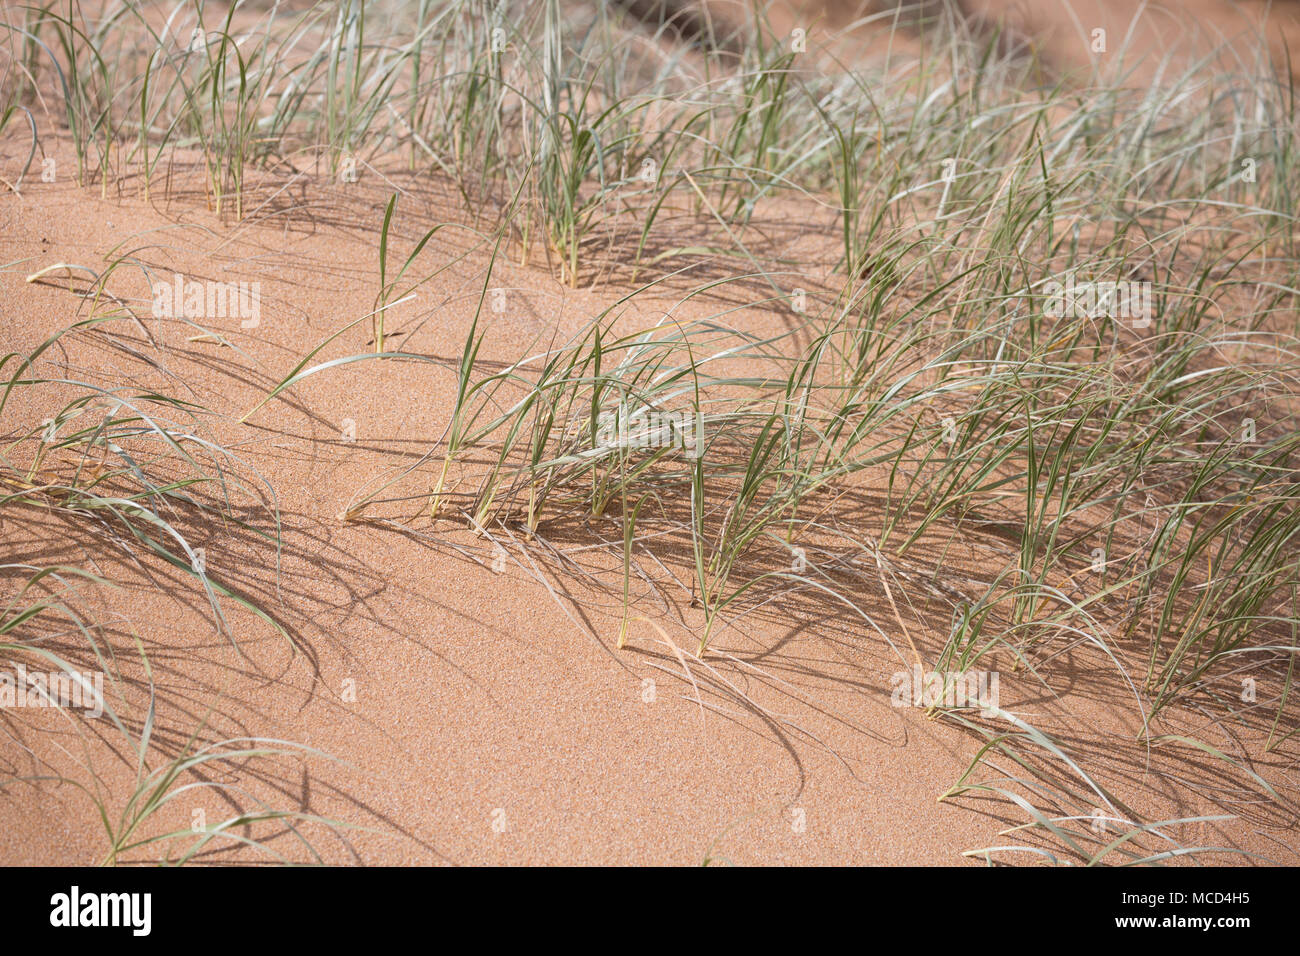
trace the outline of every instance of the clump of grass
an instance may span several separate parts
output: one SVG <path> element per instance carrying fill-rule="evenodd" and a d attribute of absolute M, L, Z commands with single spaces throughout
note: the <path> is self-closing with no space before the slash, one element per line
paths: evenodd
<path fill-rule="evenodd" d="M 105 865 L 138 859 L 141 852 L 157 847 L 172 864 L 194 861 L 225 840 L 253 847 L 283 861 L 284 857 L 252 835 L 258 824 L 278 823 L 299 840 L 311 859 L 320 860 L 298 827 L 305 823 L 333 824 L 301 812 L 277 810 L 235 784 L 204 778 L 204 771 L 228 764 L 248 768 L 309 751 L 281 741 L 232 739 L 205 743 L 199 726 L 180 751 L 169 755 L 153 744 L 158 716 L 150 667 L 148 634 L 134 639 L 149 699 L 132 703 L 130 689 L 140 680 L 122 675 L 123 653 L 98 626 L 91 587 L 111 587 L 114 562 L 136 562 L 147 555 L 192 578 L 208 599 L 215 626 L 239 646 L 222 606 L 229 601 L 246 608 L 289 641 L 285 628 L 253 600 L 238 592 L 190 541 L 192 523 L 205 517 L 245 529 L 278 548 L 278 517 L 272 533 L 256 526 L 229 507 L 254 490 L 239 459 L 200 433 L 200 406 L 152 391 L 113 387 L 42 372 L 54 353 L 87 338 L 113 336 L 108 326 L 123 315 L 98 315 L 58 332 L 29 352 L 1 356 L 0 420 L 7 438 L 0 450 L 0 519 L 8 522 L 54 518 L 73 527 L 106 532 L 93 535 L 102 553 L 87 552 L 88 566 L 3 564 L 1 577 L 17 583 L 0 611 L 0 662 L 38 661 L 84 685 L 78 663 L 85 658 L 110 680 L 113 695 L 82 687 L 109 720 L 135 762 L 135 783 L 129 794 L 115 794 L 92 754 L 91 735 L 80 726 L 80 713 L 60 703 L 59 712 L 87 741 L 75 773 L 65 768 L 7 780 L 0 785 L 67 783 L 90 798 L 106 831 Z M 220 791 L 231 805 L 254 806 L 213 826 L 160 832 L 156 821 L 173 800 L 205 790 Z M 21 417 L 37 409 L 50 411 L 45 419 L 29 425 Z M 32 751 L 39 762 L 50 756 Z"/>
<path fill-rule="evenodd" d="M 283 741 L 246 738 L 201 742 L 204 725 L 198 726 L 173 757 L 153 746 L 157 705 L 151 682 L 143 719 L 130 717 L 126 679 L 121 676 L 118 655 L 99 632 L 91 612 L 80 612 L 79 584 L 110 585 L 108 581 L 73 566 L 2 565 L 0 571 L 7 578 L 12 571 L 22 574 L 22 584 L 0 611 L 0 659 L 6 666 L 35 661 L 79 684 L 81 702 L 87 711 L 99 710 L 108 719 L 124 744 L 134 768 L 135 781 L 128 793 L 115 795 L 94 755 L 81 713 L 67 702 L 45 695 L 82 741 L 83 757 L 73 759 L 77 772 L 60 767 L 0 780 L 0 789 L 53 784 L 68 785 L 88 798 L 104 828 L 106 849 L 100 865 L 138 862 L 143 851 L 159 851 L 165 864 L 181 865 L 201 859 L 225 842 L 247 847 L 278 862 L 292 862 L 253 833 L 264 824 L 277 824 L 294 837 L 310 861 L 323 862 L 303 830 L 305 823 L 335 828 L 339 823 L 299 811 L 277 809 L 236 784 L 208 778 L 204 772 L 237 765 L 245 774 L 284 758 L 323 754 Z M 252 807 L 214 824 L 161 830 L 156 823 L 178 799 L 190 806 L 205 793 L 220 794 L 226 803 Z M 103 673 L 108 674 L 116 694 L 99 693 L 71 659 L 47 648 L 52 639 L 70 629 Z M 143 642 L 137 641 L 141 665 L 148 681 L 152 673 Z M 48 755 L 32 750 L 38 762 L 46 763 Z"/>
<path fill-rule="evenodd" d="M 781 588 L 805 588 L 870 620 L 864 595 L 838 577 L 773 565 L 765 548 L 841 526 L 834 501 L 869 486 L 884 494 L 852 560 L 899 567 L 938 533 L 980 547 L 987 560 L 974 595 L 950 602 L 955 624 L 936 658 L 957 668 L 985 662 L 1036 674 L 1061 646 L 1083 641 L 1129 681 L 1144 727 L 1243 662 L 1271 654 L 1289 662 L 1275 727 L 1289 697 L 1298 613 L 1297 394 L 1296 114 L 1293 90 L 1270 73 L 1207 76 L 1170 70 L 1150 89 L 1100 75 L 1087 87 L 1041 83 L 1040 66 L 1005 53 L 994 36 L 953 35 L 941 55 L 879 65 L 836 62 L 829 51 L 798 54 L 759 17 L 737 64 L 679 51 L 638 55 L 634 37 L 603 10 L 576 27 L 553 0 L 539 6 L 415 5 L 384 35 L 363 3 L 313 7 L 285 26 L 267 16 L 247 58 L 232 38 L 230 16 L 192 69 L 78 14 L 10 25 L 27 64 L 46 31 L 62 39 L 55 64 L 71 137 L 107 178 L 112 149 L 130 127 L 119 97 L 138 106 L 137 150 L 150 170 L 169 146 L 198 142 L 208 159 L 215 196 L 243 193 L 244 167 L 304 147 L 335 157 L 396 141 L 409 147 L 408 164 L 455 181 L 491 263 L 461 353 L 450 361 L 386 349 L 383 316 L 425 280 L 397 289 L 437 228 L 429 229 L 394 275 L 387 257 L 397 196 L 389 200 L 380 234 L 380 288 L 372 314 L 375 350 L 308 364 L 353 326 L 330 335 L 273 388 L 267 401 L 310 375 L 369 357 L 413 362 L 453 374 L 457 392 L 444 435 L 419 463 L 431 522 L 457 515 L 481 532 L 519 526 L 534 541 L 563 521 L 621 521 L 624 610 L 617 643 L 626 640 L 633 552 L 659 537 L 683 544 L 693 566 L 683 587 L 701 610 L 699 656 L 727 626 L 726 617 Z M 496 258 L 514 241 L 525 263 L 536 234 L 544 234 L 560 280 L 571 286 L 601 277 L 597 238 L 636 237 L 629 267 L 642 283 L 620 291 L 576 334 L 491 368 L 480 361 L 489 333 L 480 316 Z M 1032 809 L 1033 822 L 1087 861 L 1158 862 L 1182 851 L 1133 849 L 1166 833 L 1110 801 L 1126 838 L 1090 849 L 1070 830 L 1077 820 Z M 601 417 L 626 410 L 690 415 L 699 448 L 601 442 Z M 753 251 L 763 202 L 823 225 L 834 241 L 803 260 Z M 1075 282 L 1139 284 L 1150 293 L 1138 324 L 1108 305 L 1054 311 L 1049 288 Z M 761 335 L 735 313 L 790 315 L 789 278 L 827 273 L 818 306 Z M 1059 745 L 1022 721 L 980 753 L 1069 759 Z M 694 210 L 707 236 L 651 253 L 664 210 Z M 630 302 L 694 282 L 665 320 L 632 319 Z M 742 304 L 702 318 L 676 314 L 726 292 Z M 151 64 L 138 87 L 105 79 L 131 58 Z M 354 499 L 346 515 L 357 518 L 378 499 L 378 491 Z M 69 494 L 84 510 L 99 507 L 75 481 Z M 140 513 L 114 504 L 116 520 L 141 526 Z M 921 579 L 934 583 L 948 570 L 940 557 Z M 721 263 L 720 279 L 683 278 Z M 146 503 L 182 487 L 142 489 Z M 983 734 L 961 714 L 942 715 Z"/>

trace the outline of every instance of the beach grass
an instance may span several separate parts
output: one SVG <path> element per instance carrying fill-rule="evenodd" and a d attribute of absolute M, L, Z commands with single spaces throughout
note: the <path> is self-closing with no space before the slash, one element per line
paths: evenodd
<path fill-rule="evenodd" d="M 626 645 L 636 553 L 672 540 L 690 555 L 689 601 L 702 612 L 695 655 L 704 660 L 732 617 L 775 594 L 801 594 L 855 618 L 864 641 L 884 641 L 908 669 L 923 654 L 874 607 L 886 567 L 942 583 L 950 571 L 917 546 L 939 534 L 981 542 L 995 528 L 977 578 L 946 587 L 951 632 L 923 663 L 945 669 L 993 668 L 1042 681 L 1061 652 L 1087 647 L 1126 681 L 1145 747 L 1176 743 L 1145 731 L 1160 712 L 1189 701 L 1217 708 L 1250 661 L 1284 662 L 1271 748 L 1295 733 L 1283 722 L 1300 630 L 1300 351 L 1295 90 L 1264 56 L 1233 71 L 1171 67 L 1156 84 L 1134 81 L 1122 48 L 1087 76 L 1042 78 L 1042 65 L 1005 52 L 993 36 L 957 30 L 927 58 L 849 63 L 831 35 L 798 49 L 757 17 L 735 57 L 646 40 L 643 28 L 603 5 L 576 19 L 556 0 L 538 4 L 180 4 L 164 22 L 149 3 L 22 7 L 6 28 L 1 130 L 46 95 L 76 150 L 79 178 L 102 188 L 122 178 L 149 196 L 174 150 L 196 148 L 205 160 L 212 208 L 238 221 L 248 208 L 249 172 L 312 156 L 332 175 L 396 153 L 411 170 L 453 182 L 487 269 L 461 354 L 447 360 L 387 348 L 383 317 L 436 274 L 424 250 L 445 223 L 404 223 L 418 238 L 396 250 L 401 205 L 394 193 L 380 220 L 375 304 L 288 368 L 246 420 L 309 377 L 359 362 L 402 362 L 452 373 L 456 392 L 443 437 L 426 455 L 424 520 L 537 539 L 571 518 L 614 520 L 623 607 L 614 645 Z M 201 569 L 168 508 L 211 509 L 199 489 L 230 494 L 235 459 L 161 415 L 199 413 L 185 402 L 60 383 L 82 391 L 54 415 L 54 442 L 29 427 L 5 457 L 6 509 L 37 503 L 115 525 L 140 546 L 194 577 L 221 628 L 225 600 L 265 613 Z M 940 707 L 933 712 L 981 741 L 970 768 L 943 797 L 986 791 L 1010 800 L 1059 851 L 1013 843 L 971 851 L 979 859 L 1044 853 L 1050 861 L 1153 863 L 1196 852 L 1167 835 L 1176 821 L 1142 821 L 1027 719 Z M 493 365 L 481 361 L 493 333 L 483 318 L 498 261 L 528 262 L 606 302 L 579 331 Z M 807 259 L 757 250 L 765 213 L 824 223 L 826 239 Z M 179 470 L 155 481 L 146 463 L 109 452 L 130 442 L 150 442 Z M 786 322 L 755 328 L 731 309 L 696 310 L 723 292 Z M 837 501 L 867 487 L 880 491 L 879 509 L 852 530 Z M 5 394 L 48 383 L 31 376 L 35 355 L 9 357 Z M 628 306 L 675 290 L 682 315 L 640 319 Z M 665 223 L 667 211 L 690 213 L 709 237 L 681 241 Z M 627 417 L 660 423 L 647 439 L 601 429 Z M 356 497 L 344 517 L 362 519 L 383 488 Z M 1100 802 L 1114 828 L 1097 832 L 1087 808 Z M 132 846 L 130 822 L 114 830 L 114 853 Z M 373 343 L 359 343 L 351 330 L 368 319 Z M 167 789 L 170 769 L 141 783 Z M 1076 812 L 1038 810 L 1047 798 Z M 1073 776 L 1070 791 L 1044 765 Z"/>

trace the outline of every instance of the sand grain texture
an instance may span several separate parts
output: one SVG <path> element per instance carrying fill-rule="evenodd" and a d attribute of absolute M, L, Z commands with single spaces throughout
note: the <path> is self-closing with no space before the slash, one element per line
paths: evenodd
<path fill-rule="evenodd" d="M 238 782 L 274 804 L 343 821 L 359 829 L 313 834 L 326 861 L 338 863 L 449 864 L 929 864 L 962 862 L 961 851 L 1002 842 L 996 831 L 1024 819 L 1003 800 L 935 800 L 960 776 L 979 746 L 971 735 L 913 709 L 890 707 L 889 677 L 900 661 L 858 621 L 808 605 L 760 607 L 719 634 L 703 662 L 691 656 L 703 619 L 680 588 L 663 588 L 637 606 L 666 632 L 636 621 L 627 649 L 614 650 L 621 600 L 617 521 L 555 531 L 558 544 L 578 548 L 603 538 L 615 546 L 573 553 L 591 575 L 560 577 L 537 545 L 513 541 L 505 571 L 492 571 L 492 551 L 458 519 L 430 526 L 419 501 L 398 501 L 385 511 L 397 521 L 342 521 L 338 517 L 361 485 L 417 461 L 443 433 L 455 383 L 446 368 L 401 361 L 361 362 L 316 375 L 237 423 L 307 350 L 374 304 L 378 224 L 389 187 L 373 178 L 349 188 L 295 176 L 237 226 L 204 211 L 198 175 L 178 168 L 170 194 L 148 205 L 129 191 L 101 201 L 95 188 L 36 183 L 0 201 L 0 244 L 20 266 L 0 273 L 4 351 L 27 351 L 88 308 L 58 276 L 26 284 L 24 274 L 55 261 L 97 264 L 118 243 L 155 270 L 221 281 L 232 272 L 262 282 L 261 325 L 244 331 L 233 318 L 210 323 L 238 348 L 188 341 L 178 323 L 149 324 L 156 346 L 125 320 L 111 332 L 160 362 L 215 413 L 208 427 L 276 491 L 282 524 L 283 554 L 229 527 L 198 530 L 210 564 L 271 610 L 293 635 L 293 648 L 245 610 L 227 607 L 238 650 L 218 633 L 194 583 L 148 559 L 99 569 L 122 586 L 98 590 L 103 615 L 147 645 L 160 689 L 159 738 L 176 746 L 204 718 L 215 733 L 301 741 L 338 759 L 283 760 Z M 1123 686 L 1081 654 L 1077 682 L 1057 699 L 1008 674 L 1002 704 L 1068 736 L 1126 799 L 1156 819 L 1243 808 L 1251 785 L 1201 755 L 1133 757 L 1136 717 L 1107 703 Z M 399 349 L 455 363 L 476 308 L 488 253 L 449 229 L 423 255 L 431 266 L 471 251 L 388 320 Z M 0 793 L 0 861 L 9 864 L 98 861 L 103 839 L 88 803 L 69 787 L 27 785 Z M 535 335 L 574 331 L 620 293 L 616 278 L 598 288 L 567 289 L 541 264 L 502 263 L 498 272 L 513 304 L 483 359 L 504 360 Z M 4 526 L 5 551 L 36 558 L 91 547 L 85 532 L 35 514 Z M 1283 810 L 1209 827 L 1201 842 L 1272 854 L 1294 834 Z M 80 338 L 44 361 L 102 381 L 141 380 L 140 366 L 93 338 Z M 455 215 L 444 183 L 407 180 L 396 230 L 408 245 L 430 224 Z M 105 779 L 128 782 L 131 765 L 107 734 L 90 752 Z M 166 819 L 182 827 L 198 807 L 215 819 L 228 812 L 215 798 L 179 800 Z M 0 745 L 5 765 L 32 771 L 21 726 Z M 1277 753 L 1253 768 L 1283 789 L 1294 771 Z M 322 358 L 367 350 L 365 323 L 332 345 Z M 113 288 L 142 302 L 148 289 L 139 270 L 124 270 Z M 1170 777 L 1223 787 L 1196 799 Z M 204 858 L 214 862 L 256 858 L 252 851 L 234 848 Z M 758 326 L 780 320 L 756 309 L 736 318 Z M 678 296 L 666 293 L 637 309 L 671 308 Z M 696 299 L 684 313 L 706 314 L 719 303 Z M 955 567 L 978 568 L 979 554 L 954 555 Z M 281 836 L 271 846 L 299 858 L 297 844 Z M 1240 730 L 1257 754 L 1258 726 Z M 529 569 L 537 560 L 555 595 Z M 882 599 L 870 613 L 892 620 Z M 1108 740 L 1129 741 L 1107 757 Z"/>

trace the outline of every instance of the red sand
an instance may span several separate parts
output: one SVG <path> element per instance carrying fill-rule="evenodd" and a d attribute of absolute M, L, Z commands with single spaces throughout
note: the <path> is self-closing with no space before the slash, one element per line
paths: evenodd
<path fill-rule="evenodd" d="M 28 285 L 23 276 L 57 260 L 98 266 L 118 242 L 156 269 L 207 278 L 260 277 L 262 324 L 242 331 L 234 319 L 211 322 L 242 351 L 188 341 L 175 324 L 154 325 L 156 349 L 128 322 L 115 323 L 114 334 L 165 363 L 214 412 L 213 433 L 275 487 L 283 522 L 283 561 L 277 576 L 274 550 L 217 526 L 200 530 L 209 565 L 267 604 L 295 633 L 296 653 L 264 623 L 227 603 L 232 628 L 247 659 L 216 633 L 201 593 L 152 561 L 99 568 L 124 586 L 100 591 L 98 613 L 145 640 L 161 694 L 159 740 L 181 743 L 211 708 L 209 736 L 262 735 L 305 743 L 339 759 L 283 760 L 240 776 L 240 785 L 273 803 L 364 827 L 334 835 L 311 830 L 326 860 L 374 863 L 870 863 L 960 863 L 962 850 L 1025 840 L 995 835 L 1026 818 L 1004 799 L 935 800 L 957 779 L 979 747 L 973 735 L 890 703 L 890 676 L 901 663 L 862 623 L 808 601 L 761 607 L 718 636 L 703 662 L 692 658 L 702 619 L 651 558 L 641 562 L 663 600 L 640 585 L 638 609 L 667 632 L 638 621 L 627 649 L 613 650 L 622 595 L 617 548 L 580 550 L 598 539 L 619 541 L 619 525 L 607 520 L 556 541 L 596 575 L 554 574 L 555 561 L 536 545 L 514 544 L 506 571 L 493 573 L 490 550 L 459 522 L 343 523 L 337 517 L 362 484 L 413 462 L 442 435 L 454 378 L 431 366 L 368 361 L 317 375 L 235 425 L 310 347 L 373 305 L 378 221 L 389 188 L 374 177 L 350 187 L 298 180 L 241 226 L 221 223 L 178 178 L 169 197 L 98 199 L 95 189 L 39 183 L 2 200 L 5 259 L 24 261 L 0 274 L 5 350 L 27 350 L 74 319 L 79 302 L 58 278 Z M 1262 799 L 1254 782 L 1193 750 L 1146 755 L 1132 741 L 1139 726 L 1131 696 L 1100 662 L 1078 651 L 1057 662 L 1056 700 L 1014 674 L 1003 674 L 1001 706 L 1066 739 L 1115 794 L 1150 819 L 1234 811 L 1242 819 L 1178 837 L 1290 859 L 1294 820 Z M 0 799 L 0 861 L 11 864 L 98 861 L 105 845 L 89 801 L 69 786 L 10 786 Z M 451 268 L 390 322 L 405 350 L 455 359 L 472 317 L 485 256 L 479 252 Z M 507 264 L 498 275 L 522 307 L 498 354 L 522 328 L 575 328 L 616 296 L 616 287 L 569 291 L 542 269 Z M 39 514 L 4 526 L 5 552 L 34 562 L 87 545 L 87 536 Z M 1196 731 L 1238 761 L 1259 752 L 1263 713 L 1220 731 L 1185 713 L 1168 716 L 1161 731 Z M 79 374 L 116 382 L 141 366 L 84 337 L 44 365 L 47 375 L 65 361 Z M 426 182 L 406 183 L 398 227 L 408 242 L 451 206 Z M 6 770 L 35 772 L 24 741 L 57 767 L 71 768 L 21 717 L 0 749 Z M 1294 747 L 1248 763 L 1280 790 L 1294 793 Z M 201 790 L 178 800 L 167 822 L 184 827 L 200 807 L 211 823 L 231 811 Z M 117 787 L 130 782 L 130 761 L 113 759 L 114 733 L 90 748 L 95 768 Z M 365 352 L 369 329 L 363 322 L 321 357 Z M 466 247 L 449 229 L 424 254 L 435 265 Z M 138 270 L 123 271 L 110 287 L 142 298 L 146 287 Z M 941 634 L 905 609 L 918 643 L 932 648 Z M 869 613 L 892 628 L 891 606 L 878 595 Z M 523 569 L 535 560 L 559 598 Z M 301 859 L 300 847 L 281 837 L 275 849 Z M 343 441 L 344 420 L 355 421 L 355 443 Z M 393 511 L 415 516 L 420 502 L 405 502 Z M 978 567 L 971 552 L 952 566 Z M 719 306 L 696 299 L 696 315 Z"/>

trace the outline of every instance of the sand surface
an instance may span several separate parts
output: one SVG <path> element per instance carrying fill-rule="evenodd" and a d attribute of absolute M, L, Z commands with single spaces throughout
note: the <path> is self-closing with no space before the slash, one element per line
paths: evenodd
<path fill-rule="evenodd" d="M 151 276 L 261 282 L 261 321 L 245 329 L 237 317 L 203 320 L 223 341 L 174 320 L 119 321 L 65 339 L 37 365 L 43 375 L 189 396 L 203 408 L 202 434 L 238 455 L 235 511 L 256 529 L 280 535 L 279 546 L 235 524 L 177 517 L 213 572 L 273 614 L 288 636 L 228 600 L 224 634 L 195 579 L 147 555 L 115 549 L 107 528 L 28 508 L 5 514 L 0 549 L 8 562 L 84 564 L 113 583 L 83 589 L 125 679 L 113 695 L 132 734 L 146 727 L 149 679 L 132 644 L 146 647 L 158 704 L 152 731 L 158 755 L 179 753 L 189 739 L 276 738 L 313 752 L 204 768 L 205 777 L 238 788 L 240 807 L 272 806 L 332 820 L 302 826 L 317 854 L 331 864 L 980 864 L 963 851 L 1020 843 L 1060 851 L 1040 834 L 1001 832 L 1030 821 L 1007 759 L 974 771 L 991 789 L 939 801 L 980 752 L 980 735 L 914 707 L 891 706 L 891 677 L 910 663 L 910 643 L 929 661 L 948 634 L 952 600 L 1010 547 L 1005 540 L 938 529 L 893 569 L 863 568 L 854 597 L 876 625 L 798 590 L 744 605 L 697 658 L 703 613 L 689 601 L 690 557 L 682 541 L 667 536 L 637 552 L 630 640 L 615 648 L 623 608 L 620 523 L 612 516 L 544 525 L 536 540 L 500 528 L 489 542 L 454 508 L 430 522 L 426 504 L 455 392 L 454 368 L 478 308 L 492 253 L 447 182 L 382 164 L 343 184 L 310 164 L 253 174 L 243 223 L 208 209 L 198 159 L 178 152 L 147 200 L 129 174 L 102 192 L 65 174 L 0 195 L 0 346 L 23 354 L 91 311 L 84 273 L 24 277 L 57 261 L 93 267 L 126 256 L 109 288 L 147 317 Z M 1161 714 L 1150 733 L 1198 738 L 1229 759 L 1177 744 L 1144 747 L 1135 693 L 1113 661 L 1085 643 L 1054 645 L 1040 675 L 1004 670 L 1000 706 L 1049 733 L 1128 811 L 1146 821 L 1231 816 L 1165 828 L 1179 843 L 1224 848 L 1201 857 L 1212 863 L 1296 862 L 1297 737 L 1265 753 L 1282 674 L 1261 670 L 1259 704 L 1235 704 L 1232 674 L 1216 688 L 1229 707 L 1193 703 Z M 483 314 L 490 326 L 480 363 L 507 363 L 575 332 L 633 288 L 617 232 L 592 257 L 578 289 L 562 284 L 540 248 L 526 265 L 508 256 L 493 266 L 490 286 L 505 291 L 506 309 Z M 408 250 L 433 222 L 453 222 L 422 253 L 421 271 L 446 268 L 388 316 L 389 347 L 421 358 L 350 363 L 313 376 L 249 414 L 309 350 L 374 307 L 383 206 L 400 191 L 393 241 Z M 0 788 L 0 864 L 99 863 L 106 841 L 92 801 L 72 783 L 33 779 Z M 137 759 L 108 727 L 65 722 L 47 712 L 6 712 L 0 720 L 0 775 L 102 779 L 108 793 L 130 792 Z M 1295 5 L 1197 3 L 1149 6 L 1132 30 L 1143 76 L 1157 69 L 1162 51 L 1193 57 L 1200 39 L 1173 40 L 1171 19 L 1194 20 L 1203 40 L 1265 29 L 1273 47 L 1300 34 Z M 731 283 L 686 300 L 691 288 L 735 271 L 733 262 L 708 260 L 627 304 L 628 321 L 719 315 L 746 332 L 778 331 L 789 322 L 761 284 Z M 1011 17 L 1060 76 L 1083 67 L 1078 26 L 1104 25 L 1115 43 L 1136 15 L 1135 3 L 1074 3 L 1078 23 L 1058 5 L 969 0 L 972 16 Z M 768 256 L 812 261 L 834 231 L 833 213 L 775 206 L 757 213 L 744 241 Z M 213 789 L 183 791 L 150 823 L 150 833 L 228 817 L 237 805 Z M 874 541 L 881 528 L 880 486 L 869 476 L 836 506 L 838 526 Z M 316 361 L 373 351 L 368 321 L 330 342 Z M 710 225 L 670 209 L 662 217 L 673 244 L 708 240 Z M 316 858 L 290 832 L 262 826 L 256 836 L 288 860 Z M 214 863 L 267 861 L 255 848 L 222 842 L 201 858 Z M 53 389 L 45 406 L 16 394 L 9 421 L 38 422 L 58 405 Z M 772 22 L 792 27 L 818 15 L 793 2 L 775 10 Z M 1085 788 L 1065 760 L 1035 757 L 1073 791 Z M 359 496 L 391 480 L 379 504 L 346 518 Z M 824 23 L 842 29 L 857 5 L 828 4 Z M 26 139 L 6 135 L 0 159 L 25 156 Z M 50 139 L 42 147 L 69 171 L 73 154 Z M 1087 816 L 1104 802 L 1101 797 L 1054 810 Z M 830 271 L 805 268 L 801 280 L 815 293 Z M 884 40 L 872 31 L 857 52 L 879 54 Z M 159 859 L 156 845 L 125 855 L 133 863 Z M 1140 667 L 1143 647 L 1134 641 L 1123 663 Z M 72 653 L 77 640 L 62 634 L 50 644 Z M 915 53 L 918 41 L 900 33 L 898 49 Z"/>
<path fill-rule="evenodd" d="M 174 749 L 204 720 L 211 736 L 281 737 L 335 757 L 284 758 L 217 775 L 274 804 L 343 822 L 356 829 L 311 831 L 328 862 L 398 863 L 929 864 L 962 862 L 961 851 L 1008 842 L 997 831 L 1026 817 L 999 795 L 937 802 L 979 749 L 972 733 L 890 704 L 890 677 L 901 661 L 865 624 L 805 596 L 757 605 L 728 623 L 702 660 L 693 656 L 703 617 L 671 578 L 690 579 L 680 547 L 641 555 L 635 621 L 627 648 L 614 650 L 622 597 L 617 521 L 544 530 L 545 541 L 508 540 L 506 562 L 456 517 L 430 524 L 417 497 L 380 508 L 394 520 L 339 520 L 360 487 L 415 463 L 443 434 L 455 380 L 434 363 L 362 362 L 315 376 L 236 424 L 308 349 L 373 306 L 378 223 L 390 186 L 376 175 L 346 186 L 305 174 L 266 183 L 246 223 L 234 224 L 205 211 L 195 171 L 178 169 L 169 196 L 100 195 L 69 182 L 36 185 L 0 205 L 3 258 L 23 262 L 0 273 L 4 350 L 25 351 L 87 311 L 67 277 L 26 284 L 24 275 L 54 261 L 96 264 L 119 242 L 151 270 L 217 279 L 236 273 L 262 282 L 261 325 L 241 330 L 237 318 L 207 323 L 232 344 L 185 340 L 194 330 L 166 322 L 114 322 L 111 336 L 166 368 L 151 371 L 100 336 L 80 335 L 44 361 L 71 377 L 107 382 L 183 382 L 213 414 L 206 427 L 278 496 L 282 554 L 233 527 L 194 528 L 210 567 L 270 609 L 292 635 L 292 644 L 240 607 L 225 605 L 234 641 L 215 632 L 210 609 L 191 579 L 148 558 L 99 569 L 120 584 L 93 597 L 123 643 L 134 633 L 147 645 L 159 694 L 157 742 Z M 1059 735 L 1119 797 L 1151 819 L 1237 813 L 1236 821 L 1197 825 L 1199 842 L 1293 859 L 1294 816 L 1260 798 L 1256 782 L 1193 750 L 1148 753 L 1133 743 L 1140 723 L 1115 670 L 1081 647 L 1060 659 L 1051 692 L 1020 675 L 1003 675 L 1002 706 Z M 69 785 L 13 785 L 0 794 L 0 860 L 11 864 L 98 861 L 104 841 L 89 801 Z M 450 229 L 424 253 L 432 263 L 465 255 L 389 321 L 404 350 L 454 363 L 477 305 L 488 254 Z M 541 264 L 504 263 L 494 281 L 509 289 L 512 306 L 490 333 L 485 362 L 516 354 L 540 331 L 575 329 L 620 293 L 616 276 L 597 288 L 567 289 Z M 87 759 L 108 780 L 129 781 L 134 765 L 110 733 L 56 754 L 25 716 L 8 722 L 0 762 L 19 775 Z M 36 511 L 3 527 L 4 551 L 32 561 L 69 560 L 94 548 L 93 535 Z M 1161 731 L 1198 734 L 1238 760 L 1257 753 L 1268 715 L 1246 712 L 1212 727 L 1201 713 L 1170 712 Z M 426 223 L 456 215 L 446 184 L 406 179 L 397 232 L 411 243 Z M 924 589 L 905 585 L 908 629 L 924 649 L 942 639 Z M 1293 746 L 1248 764 L 1282 793 L 1294 793 Z M 164 817 L 183 828 L 197 808 L 219 819 L 229 812 L 218 797 L 199 790 L 176 800 Z M 365 322 L 331 345 L 321 358 L 366 352 L 370 329 Z M 142 721 L 141 669 L 123 656 L 132 727 Z M 139 269 L 125 269 L 114 289 L 142 301 L 148 287 Z M 978 552 L 948 552 L 944 577 L 979 567 Z M 879 523 L 867 494 L 849 519 L 869 537 Z M 879 588 L 867 607 L 898 636 L 895 612 Z M 733 290 L 688 304 L 698 315 L 719 310 Z M 732 317 L 755 328 L 779 318 L 746 308 Z M 677 308 L 677 292 L 636 304 L 638 309 Z M 290 859 L 306 855 L 287 835 L 271 842 Z M 772 241 L 798 243 L 800 232 L 769 224 Z M 207 859 L 258 858 L 237 847 Z"/>

